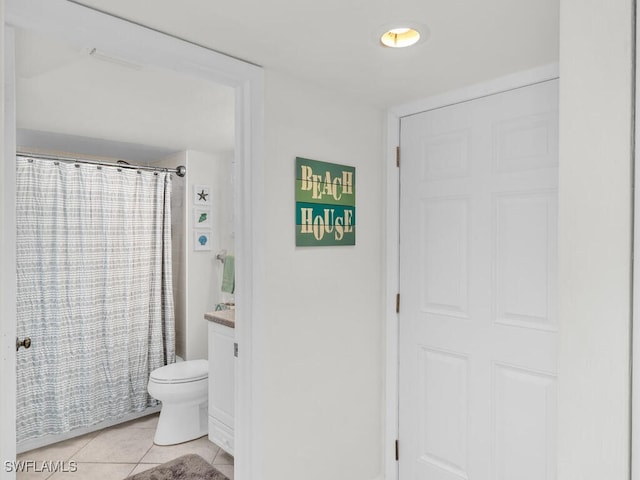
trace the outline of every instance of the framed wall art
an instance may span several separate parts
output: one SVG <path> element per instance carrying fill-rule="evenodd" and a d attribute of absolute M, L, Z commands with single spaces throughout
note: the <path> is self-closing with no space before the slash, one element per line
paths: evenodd
<path fill-rule="evenodd" d="M 356 176 L 354 167 L 324 162 L 297 157 L 295 162 L 296 168 L 296 184 L 295 188 L 296 202 L 296 246 L 320 246 L 355 245 L 356 218 L 355 199 L 356 191 L 355 186 Z"/>

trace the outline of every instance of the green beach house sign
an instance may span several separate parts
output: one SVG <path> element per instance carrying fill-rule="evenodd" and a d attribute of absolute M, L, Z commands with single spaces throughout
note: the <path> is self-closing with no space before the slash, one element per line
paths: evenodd
<path fill-rule="evenodd" d="M 323 162 L 297 157 L 296 162 L 296 246 L 316 246 L 355 245 L 355 230 L 356 226 L 355 205 L 355 167 Z"/>

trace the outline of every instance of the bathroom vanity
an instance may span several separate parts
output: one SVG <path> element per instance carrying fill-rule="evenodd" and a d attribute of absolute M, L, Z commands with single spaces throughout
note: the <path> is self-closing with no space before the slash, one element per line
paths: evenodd
<path fill-rule="evenodd" d="M 208 394 L 208 435 L 209 439 L 230 454 L 234 455 L 234 402 L 235 380 L 235 310 L 224 310 L 207 313 L 203 316 L 208 322 L 209 389 Z"/>

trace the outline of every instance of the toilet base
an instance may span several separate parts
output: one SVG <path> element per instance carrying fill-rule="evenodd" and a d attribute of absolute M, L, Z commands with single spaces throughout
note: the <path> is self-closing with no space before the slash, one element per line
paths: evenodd
<path fill-rule="evenodd" d="M 154 441 L 155 445 L 172 445 L 185 442 L 199 438 L 208 434 L 207 402 L 200 403 L 194 403 L 189 405 L 179 404 L 171 404 L 163 403 L 156 430 Z"/>

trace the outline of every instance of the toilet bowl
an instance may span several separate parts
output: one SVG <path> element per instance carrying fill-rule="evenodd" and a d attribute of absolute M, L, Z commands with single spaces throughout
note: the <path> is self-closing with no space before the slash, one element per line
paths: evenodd
<path fill-rule="evenodd" d="M 208 373 L 209 369 L 207 360 L 191 360 L 175 363 L 161 367 L 151 372 L 148 384 L 148 391 L 151 396 L 162 402 L 161 411 L 154 439 L 154 443 L 158 445 L 171 445 L 188 441 L 204 436 L 208 433 L 207 405 L 208 397 Z"/>

